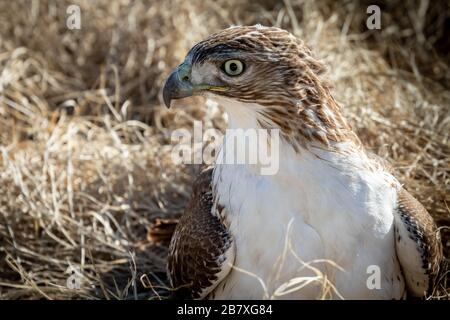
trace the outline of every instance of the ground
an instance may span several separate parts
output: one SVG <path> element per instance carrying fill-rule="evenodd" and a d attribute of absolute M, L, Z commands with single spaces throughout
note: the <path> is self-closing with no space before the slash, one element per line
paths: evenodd
<path fill-rule="evenodd" d="M 201 98 L 193 98 L 179 102 L 169 111 L 162 104 L 161 88 L 171 68 L 180 63 L 191 46 L 209 34 L 233 24 L 253 24 L 274 25 L 287 29 L 303 39 L 327 66 L 333 93 L 366 147 L 388 161 L 397 177 L 426 207 L 440 226 L 446 257 L 450 252 L 450 164 L 450 63 L 449 6 L 444 2 L 412 1 L 390 1 L 388 5 L 377 1 L 381 9 L 381 30 L 368 30 L 366 25 L 368 1 L 354 1 L 263 1 L 256 5 L 237 0 L 213 2 L 172 0 L 138 1 L 41 1 L 0 1 L 0 299 L 74 299 L 79 298 L 156 299 L 168 296 L 164 269 L 166 245 L 153 243 L 148 235 L 149 226 L 156 217 L 171 218 L 182 213 L 197 167 L 176 165 L 171 160 L 170 132 L 181 127 L 192 128 L 192 120 L 203 120 L 206 127 L 226 128 L 226 121 L 221 112 L 207 107 Z M 81 30 L 68 30 L 66 8 L 71 4 L 79 5 L 81 15 Z M 448 287 L 444 278 L 435 297 L 448 298 Z"/>

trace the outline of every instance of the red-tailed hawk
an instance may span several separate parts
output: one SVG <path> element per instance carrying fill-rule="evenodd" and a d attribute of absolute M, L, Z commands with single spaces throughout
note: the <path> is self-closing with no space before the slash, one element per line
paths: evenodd
<path fill-rule="evenodd" d="M 279 169 L 274 175 L 261 175 L 252 164 L 217 164 L 201 173 L 194 185 L 192 197 L 172 236 L 168 264 L 168 275 L 177 296 L 187 298 L 259 299 L 264 298 L 314 299 L 323 292 L 323 283 L 316 282 L 318 273 L 331 286 L 330 297 L 352 299 L 399 299 L 409 295 L 422 297 L 430 293 L 442 259 L 442 247 L 435 223 L 421 204 L 410 195 L 379 161 L 364 150 L 358 138 L 347 123 L 322 76 L 325 68 L 301 41 L 286 31 L 274 27 L 248 26 L 228 28 L 213 35 L 191 48 L 184 62 L 168 77 L 163 94 L 166 105 L 170 106 L 171 100 L 194 95 L 202 95 L 217 101 L 228 112 L 230 129 L 279 129 L 281 135 Z M 294 284 L 306 284 L 293 291 Z M 223 149 L 219 156 L 228 151 Z"/>

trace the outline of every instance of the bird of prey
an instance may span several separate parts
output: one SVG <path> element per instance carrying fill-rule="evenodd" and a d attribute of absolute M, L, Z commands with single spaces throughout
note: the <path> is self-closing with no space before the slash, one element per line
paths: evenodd
<path fill-rule="evenodd" d="M 436 225 L 427 211 L 391 174 L 382 161 L 365 151 L 360 141 L 345 119 L 324 78 L 324 66 L 300 39 L 279 28 L 256 25 L 231 27 L 212 35 L 195 45 L 188 53 L 184 61 L 167 79 L 163 91 L 164 103 L 169 107 L 172 100 L 194 95 L 201 95 L 218 102 L 229 116 L 228 129 L 280 129 L 279 171 L 272 175 L 263 175 L 257 170 L 258 164 L 217 164 L 202 171 L 194 183 L 192 196 L 175 230 L 170 244 L 167 271 L 176 297 L 191 299 L 253 299 L 270 298 L 293 299 L 314 299 L 320 297 L 324 289 L 323 279 L 327 280 L 329 297 L 351 299 L 401 299 L 408 296 L 425 297 L 431 293 L 442 261 L 442 245 Z M 218 155 L 228 152 L 226 148 L 222 148 Z M 224 144 L 228 141 L 225 133 Z"/>

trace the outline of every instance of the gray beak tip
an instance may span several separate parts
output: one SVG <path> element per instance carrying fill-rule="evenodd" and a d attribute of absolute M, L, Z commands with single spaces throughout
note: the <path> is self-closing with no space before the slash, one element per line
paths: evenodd
<path fill-rule="evenodd" d="M 194 95 L 193 94 L 193 89 L 192 85 L 188 80 L 184 81 L 180 80 L 180 76 L 179 71 L 180 67 L 173 71 L 167 79 L 164 86 L 163 91 L 163 99 L 165 104 L 167 108 L 170 108 L 171 102 L 174 99 L 178 99 Z M 181 70 L 182 74 L 187 71 Z"/>
<path fill-rule="evenodd" d="M 170 91 L 166 89 L 166 85 L 164 88 L 163 95 L 163 99 L 164 103 L 168 109 L 170 108 L 171 104 L 171 95 Z"/>
<path fill-rule="evenodd" d="M 174 78 L 175 78 L 173 74 L 171 74 L 166 81 L 163 90 L 163 100 L 167 108 L 170 108 L 172 97 L 173 99 L 173 91 L 176 87 L 176 82 Z"/>

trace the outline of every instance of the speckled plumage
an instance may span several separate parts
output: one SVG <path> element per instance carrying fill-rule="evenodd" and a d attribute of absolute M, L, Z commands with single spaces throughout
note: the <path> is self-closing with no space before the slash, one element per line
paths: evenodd
<path fill-rule="evenodd" d="M 220 274 L 224 268 L 231 268 L 231 264 L 227 267 L 226 262 L 233 262 L 233 245 L 232 238 L 219 218 L 212 214 L 212 195 L 211 184 L 212 168 L 207 168 L 202 171 L 194 183 L 192 196 L 176 228 L 171 241 L 167 268 L 170 281 L 174 289 L 173 296 L 180 299 L 196 299 L 203 298 L 222 280 Z M 227 253 L 232 255 L 227 258 Z"/>
<path fill-rule="evenodd" d="M 294 146 L 301 144 L 305 145 L 305 141 L 315 140 L 326 143 L 330 141 L 336 142 L 351 139 L 358 140 L 340 112 L 340 108 L 332 96 L 326 83 L 322 78 L 326 68 L 319 60 L 315 59 L 307 46 L 299 39 L 282 29 L 253 26 L 229 28 L 212 35 L 205 40 L 195 45 L 188 53 L 187 59 L 190 63 L 199 65 L 209 63 L 217 65 L 228 59 L 238 58 L 245 61 L 251 69 L 251 81 L 244 80 L 236 82 L 226 91 L 219 93 L 224 97 L 245 103 L 254 103 L 267 107 L 258 119 L 261 128 L 281 127 L 283 136 Z"/>
<path fill-rule="evenodd" d="M 418 296 L 428 295 L 432 294 L 436 279 L 438 275 L 443 258 L 441 239 L 435 223 L 432 218 L 423 206 L 403 188 L 398 191 L 398 196 L 396 212 L 396 240 L 397 254 L 402 266 L 407 288 L 413 295 Z M 411 260 L 411 255 L 405 254 L 408 247 L 412 250 L 416 250 L 417 254 L 414 261 Z"/>

